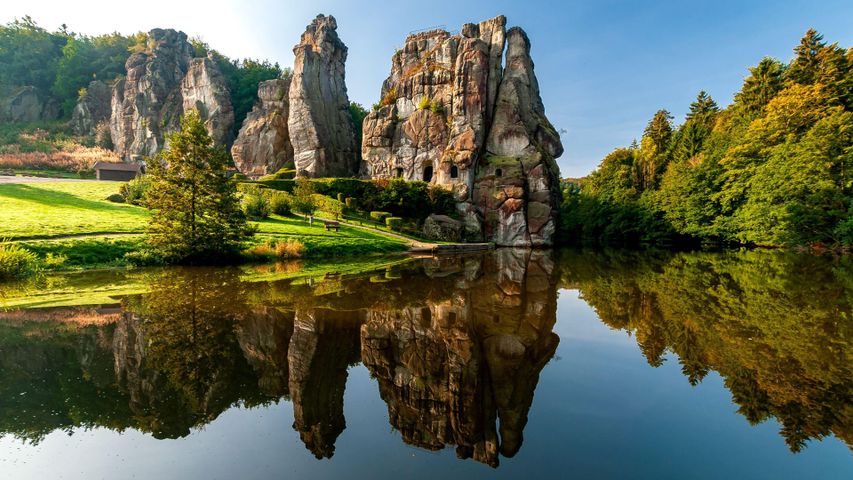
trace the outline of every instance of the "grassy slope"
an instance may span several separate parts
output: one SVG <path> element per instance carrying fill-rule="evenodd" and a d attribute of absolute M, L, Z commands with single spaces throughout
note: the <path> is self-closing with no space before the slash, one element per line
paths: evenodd
<path fill-rule="evenodd" d="M 67 268 L 120 265 L 125 254 L 142 246 L 142 235 L 107 237 L 110 233 L 144 233 L 149 216 L 146 209 L 130 205 L 112 203 L 103 199 L 108 195 L 118 191 L 119 182 L 51 182 L 27 184 L 0 184 L 0 239 L 26 240 L 25 245 L 40 254 L 53 253 L 68 256 Z M 253 243 L 296 237 L 306 246 L 306 256 L 339 256 L 400 251 L 405 249 L 405 243 L 399 239 L 346 226 L 337 231 L 326 231 L 320 221 L 310 226 L 302 219 L 275 216 L 257 223 L 259 231 Z M 84 238 L 66 238 L 75 235 L 88 235 Z"/>

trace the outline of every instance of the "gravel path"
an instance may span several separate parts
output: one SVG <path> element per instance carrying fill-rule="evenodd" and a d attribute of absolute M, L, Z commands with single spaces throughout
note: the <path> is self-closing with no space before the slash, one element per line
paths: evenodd
<path fill-rule="evenodd" d="M 80 182 L 93 181 L 90 179 L 81 179 L 59 178 L 34 177 L 30 176 L 14 176 L 0 175 L 0 184 L 17 184 L 40 183 L 70 182 Z"/>

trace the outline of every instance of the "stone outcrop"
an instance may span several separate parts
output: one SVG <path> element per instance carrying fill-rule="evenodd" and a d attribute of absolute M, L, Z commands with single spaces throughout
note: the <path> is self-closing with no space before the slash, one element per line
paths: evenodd
<path fill-rule="evenodd" d="M 231 151 L 235 166 L 243 173 L 251 177 L 257 177 L 275 172 L 286 165 L 293 163 L 293 148 L 288 130 L 290 80 L 276 79 L 259 83 L 258 101 L 244 121 Z"/>
<path fill-rule="evenodd" d="M 109 122 L 111 111 L 111 92 L 109 87 L 101 81 L 96 80 L 91 82 L 86 89 L 85 93 L 79 99 L 72 113 L 71 126 L 75 134 L 81 136 L 94 136 L 99 125 L 105 122 Z"/>
<path fill-rule="evenodd" d="M 432 214 L 426 218 L 424 222 L 423 233 L 427 239 L 443 241 L 457 242 L 462 241 L 463 227 L 462 223 L 445 215 L 440 215 Z"/>
<path fill-rule="evenodd" d="M 45 120 L 53 120 L 57 118 L 59 113 L 56 103 L 42 96 L 35 87 L 29 86 L 2 89 L 6 91 L 0 91 L 0 122 L 20 123 L 33 122 Z"/>
<path fill-rule="evenodd" d="M 337 25 L 334 17 L 318 15 L 306 29 L 298 45 L 294 47 L 295 62 L 292 81 L 289 92 L 289 107 L 288 128 L 290 133 L 297 176 L 310 177 L 353 176 L 359 171 L 359 153 L 354 126 L 349 111 L 349 103 L 345 82 L 345 63 L 348 49 L 336 34 Z"/>
<path fill-rule="evenodd" d="M 391 74 L 382 86 L 380 107 L 365 118 L 362 146 L 362 175 L 371 178 L 400 177 L 409 180 L 423 180 L 453 190 L 468 240 L 488 240 L 504 246 L 547 246 L 552 244 L 559 198 L 559 173 L 555 160 L 562 152 L 559 136 L 546 118 L 530 54 L 530 45 L 525 33 L 518 26 L 507 31 L 505 17 L 501 16 L 476 24 L 465 24 L 457 36 L 441 29 L 409 35 L 403 48 L 392 56 Z M 501 64 L 506 45 L 506 66 Z"/>
<path fill-rule="evenodd" d="M 148 33 L 147 50 L 130 55 L 125 65 L 127 76 L 117 81 L 112 92 L 110 128 L 114 151 L 125 160 L 136 160 L 143 156 L 154 155 L 165 146 L 165 135 L 177 129 L 180 116 L 191 108 L 198 110 L 215 142 L 222 144 L 230 143 L 234 118 L 229 93 L 224 79 L 213 61 L 201 58 L 193 58 L 193 49 L 184 33 L 169 29 L 155 29 Z"/>

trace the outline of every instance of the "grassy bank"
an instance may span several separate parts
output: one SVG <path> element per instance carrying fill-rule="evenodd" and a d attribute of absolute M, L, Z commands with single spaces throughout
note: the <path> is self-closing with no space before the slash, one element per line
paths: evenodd
<path fill-rule="evenodd" d="M 126 265 L 125 255 L 143 248 L 144 233 L 149 217 L 148 211 L 140 206 L 108 202 L 105 198 L 118 190 L 120 183 L 91 181 L 81 182 L 57 182 L 25 184 L 0 184 L 0 238 L 17 242 L 42 257 L 50 254 L 66 258 L 59 268 L 78 269 L 120 266 Z M 408 248 L 403 240 L 376 232 L 343 226 L 337 231 L 326 231 L 321 221 L 310 225 L 302 218 L 274 216 L 252 224 L 258 227 L 258 234 L 249 242 L 249 246 L 289 239 L 297 240 L 304 245 L 303 258 L 322 258 L 400 252 Z"/>

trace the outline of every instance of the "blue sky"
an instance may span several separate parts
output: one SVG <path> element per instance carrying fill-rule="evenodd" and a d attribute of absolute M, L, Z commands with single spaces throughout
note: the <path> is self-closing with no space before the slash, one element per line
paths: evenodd
<path fill-rule="evenodd" d="M 722 105 L 728 105 L 750 67 L 766 55 L 788 60 L 796 43 L 810 26 L 819 30 L 827 40 L 848 47 L 853 46 L 853 0 L 794 1 L 507 1 L 497 0 L 361 1 L 349 0 L 279 1 L 268 0 L 198 1 L 153 0 L 117 7 L 115 0 L 71 1 L 30 0 L 4 5 L 0 16 L 2 23 L 27 14 L 49 30 L 65 23 L 76 32 L 94 34 L 116 31 L 127 33 L 159 27 L 177 28 L 192 36 L 199 36 L 229 57 L 267 58 L 284 66 L 292 65 L 292 48 L 306 25 L 319 12 L 336 16 L 340 36 L 349 48 L 347 79 L 350 98 L 367 106 L 378 100 L 381 83 L 388 74 L 391 55 L 410 31 L 441 25 L 455 31 L 463 24 L 506 14 L 509 24 L 523 27 L 531 38 L 533 56 L 547 114 L 557 128 L 567 130 L 562 139 L 567 151 L 559 161 L 564 176 L 583 176 L 593 169 L 605 154 L 641 135 L 644 125 L 658 108 L 668 108 L 679 122 L 698 90 L 706 90 Z"/>

